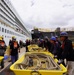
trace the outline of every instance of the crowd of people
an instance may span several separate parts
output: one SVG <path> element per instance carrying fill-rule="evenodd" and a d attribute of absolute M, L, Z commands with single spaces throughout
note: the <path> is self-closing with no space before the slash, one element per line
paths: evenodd
<path fill-rule="evenodd" d="M 60 35 L 60 37 L 56 36 L 51 36 L 53 37 L 49 38 L 47 36 L 43 39 L 38 38 L 40 39 L 36 39 L 30 40 L 28 39 L 25 41 L 26 43 L 25 42 L 26 52 L 28 52 L 28 47 L 27 46 L 31 44 L 37 44 L 39 47 L 46 48 L 46 51 L 47 49 L 49 53 L 50 51 L 54 56 L 54 57 L 58 59 L 60 63 L 61 62 L 64 66 L 66 66 L 68 70 L 67 74 L 68 72 L 68 75 L 74 75 L 74 50 L 72 45 L 72 41 L 70 39 L 69 41 L 68 34 L 67 32 L 61 32 Z M 20 48 L 22 48 L 22 41 L 20 40 L 19 44 L 14 36 L 13 35 L 12 40 L 9 41 L 10 51 L 11 60 L 12 64 L 16 61 L 18 60 L 18 52 L 20 52 Z M 0 36 L 0 56 L 4 56 L 4 52 L 5 52 L 7 46 L 6 45 L 4 40 L 2 36 Z M 3 62 L 2 61 L 1 68 L 5 67 L 4 66 Z M 66 64 L 64 61 L 66 58 Z"/>
<path fill-rule="evenodd" d="M 11 58 L 11 60 L 9 60 L 13 63 L 12 64 L 18 60 L 18 53 L 20 52 L 20 48 L 24 47 L 23 46 L 23 42 L 20 40 L 18 44 L 18 41 L 17 41 L 15 36 L 12 36 L 12 38 L 9 42 L 9 45 L 7 47 L 5 41 L 3 37 L 4 36 L 0 36 L 0 56 L 3 56 L 4 58 L 1 62 L 1 68 L 4 68 L 4 60 L 8 58 L 9 55 Z M 6 55 L 5 54 L 6 50 L 10 51 L 6 53 L 8 53 L 10 54 Z M 10 50 L 7 49 L 8 47 L 9 49 Z"/>
<path fill-rule="evenodd" d="M 49 51 L 47 52 L 51 52 L 54 56 L 55 57 L 60 61 L 58 62 L 60 62 L 65 66 L 66 66 L 68 70 L 67 74 L 68 72 L 68 75 L 74 75 L 74 50 L 72 45 L 72 41 L 70 39 L 69 41 L 68 34 L 67 32 L 61 32 L 60 35 L 60 37 L 56 36 L 51 36 L 53 37 L 49 38 L 47 36 L 43 39 L 38 38 L 40 39 L 35 39 L 31 41 L 29 40 L 26 41 L 26 46 L 27 44 L 26 48 L 28 52 L 27 46 L 31 44 L 36 44 L 40 47 L 45 48 Z M 63 61 L 66 60 L 65 62 Z"/>

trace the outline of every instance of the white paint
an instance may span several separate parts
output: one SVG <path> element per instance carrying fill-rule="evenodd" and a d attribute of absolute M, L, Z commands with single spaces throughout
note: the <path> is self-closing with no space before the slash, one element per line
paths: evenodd
<path fill-rule="evenodd" d="M 19 42 L 21 39 L 24 43 L 27 38 L 28 37 L 24 35 L 18 32 L 17 32 L 11 28 L 9 27 L 7 27 L 0 23 L 1 31 L 0 32 L 0 36 L 4 36 L 4 40 L 7 46 L 9 44 L 9 40 L 12 39 L 12 36 L 15 36 L 17 41 Z M 13 32 L 20 35 L 21 36 L 14 35 L 7 33 L 5 33 L 5 29 Z M 2 32 L 2 28 L 4 28 L 4 32 Z M 6 36 L 6 37 L 5 38 L 5 36 Z M 24 37 L 21 37 L 22 36 Z"/>

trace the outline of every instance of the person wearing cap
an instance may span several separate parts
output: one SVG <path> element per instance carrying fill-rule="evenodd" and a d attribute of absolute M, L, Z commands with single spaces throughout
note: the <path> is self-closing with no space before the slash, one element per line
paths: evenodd
<path fill-rule="evenodd" d="M 16 36 L 12 36 L 12 39 L 9 40 L 9 47 L 11 44 L 13 39 L 14 41 L 15 37 Z"/>
<path fill-rule="evenodd" d="M 57 56 L 58 59 L 58 52 L 60 48 L 60 46 L 56 41 L 56 37 L 52 36 L 50 39 L 51 44 L 52 43 L 51 47 L 50 52 L 56 56 Z"/>
<path fill-rule="evenodd" d="M 61 53 L 61 59 L 66 59 L 67 61 L 68 71 L 68 75 L 74 75 L 74 51 L 72 45 L 72 41 L 68 39 L 68 33 L 66 32 L 61 32 L 60 35 L 60 40 L 62 41 L 61 50 L 62 50 Z"/>
<path fill-rule="evenodd" d="M 46 48 L 46 51 L 47 49 L 50 53 L 51 43 L 48 37 L 46 36 L 44 39 L 43 43 L 45 48 Z"/>
<path fill-rule="evenodd" d="M 23 41 L 21 40 L 20 39 L 19 44 L 20 48 L 24 47 L 23 46 Z"/>
<path fill-rule="evenodd" d="M 10 38 L 9 43 L 9 47 L 11 45 L 12 41 Z"/>
<path fill-rule="evenodd" d="M 61 47 L 61 42 L 59 40 L 57 35 L 54 37 L 56 37 L 56 41 Z"/>
<path fill-rule="evenodd" d="M 39 39 L 37 42 L 38 46 L 44 48 L 44 40 L 43 39 Z"/>
<path fill-rule="evenodd" d="M 4 56 L 6 50 L 6 46 L 5 41 L 4 41 L 2 36 L 0 36 L 0 56 Z M 1 68 L 4 68 L 4 58 L 1 62 Z"/>
<path fill-rule="evenodd" d="M 15 36 L 14 38 L 13 36 L 12 41 L 10 45 L 10 49 L 11 51 L 10 52 L 11 56 L 11 60 L 12 64 L 18 60 L 18 52 L 20 52 L 19 46 L 18 41 L 17 43 Z"/>
<path fill-rule="evenodd" d="M 5 42 L 2 37 L 1 35 L 0 38 L 0 48 L 1 52 L 3 49 L 5 53 L 6 47 L 6 46 Z M 4 54 L 3 55 L 4 57 Z"/>
<path fill-rule="evenodd" d="M 28 52 L 28 44 L 29 46 L 31 42 L 33 42 L 28 39 L 26 39 L 25 43 L 26 41 L 26 52 Z"/>

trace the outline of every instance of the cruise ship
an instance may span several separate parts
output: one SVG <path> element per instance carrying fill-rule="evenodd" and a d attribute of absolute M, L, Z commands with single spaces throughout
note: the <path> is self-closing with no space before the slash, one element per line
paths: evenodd
<path fill-rule="evenodd" d="M 0 0 L 0 36 L 3 36 L 7 46 L 9 42 L 9 41 L 13 35 L 14 36 L 15 36 L 18 42 L 20 41 L 18 40 L 22 40 L 24 43 L 25 41 L 28 37 L 31 38 L 31 35 L 29 31 L 25 28 L 25 24 L 24 23 L 16 11 L 15 8 L 14 8 L 9 0 Z"/>

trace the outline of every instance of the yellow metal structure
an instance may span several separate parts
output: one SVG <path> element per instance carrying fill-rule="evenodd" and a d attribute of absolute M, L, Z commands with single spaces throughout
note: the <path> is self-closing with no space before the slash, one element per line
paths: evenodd
<path fill-rule="evenodd" d="M 5 52 L 5 55 L 8 55 L 9 57 L 10 53 L 10 46 L 7 46 L 7 48 Z"/>
<path fill-rule="evenodd" d="M 62 64 L 58 65 L 61 69 L 62 70 L 37 70 L 23 69 L 19 69 L 17 68 L 16 70 L 15 66 L 18 64 L 22 63 L 24 61 L 25 57 L 25 55 L 23 55 L 20 59 L 13 64 L 10 68 L 15 74 L 16 75 L 62 75 L 67 72 L 67 70 Z M 45 52 L 41 52 L 41 53 L 45 54 L 49 56 L 51 56 L 51 58 L 53 58 L 55 63 L 57 64 L 58 60 L 56 59 L 54 59 L 54 57 L 51 53 Z M 28 54 L 34 53 L 34 52 L 28 52 Z M 35 52 L 35 54 L 36 53 L 38 52 Z M 39 52 L 39 53 L 40 53 L 40 52 Z"/>
<path fill-rule="evenodd" d="M 1 36 L 0 39 L 1 40 L 2 40 Z"/>
<path fill-rule="evenodd" d="M 2 61 L 4 57 L 2 56 L 0 56 L 0 63 Z"/>
<path fill-rule="evenodd" d="M 35 44 L 32 44 L 28 46 L 28 49 L 33 48 L 39 47 L 39 46 Z"/>
<path fill-rule="evenodd" d="M 29 45 L 28 47 L 28 51 L 31 52 L 46 52 L 47 51 L 46 48 L 38 47 L 40 46 L 33 44 L 35 45 Z"/>

